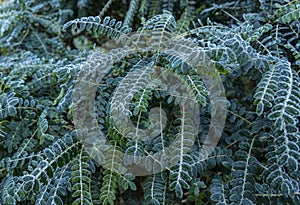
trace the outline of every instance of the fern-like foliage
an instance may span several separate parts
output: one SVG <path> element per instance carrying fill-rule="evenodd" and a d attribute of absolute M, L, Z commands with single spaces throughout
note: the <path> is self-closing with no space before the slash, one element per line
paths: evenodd
<path fill-rule="evenodd" d="M 0 204 L 6 205 L 29 204 L 43 205 L 86 204 L 102 205 L 143 204 L 219 204 L 300 204 L 300 139 L 299 122 L 300 118 L 299 33 L 300 4 L 298 0 L 246 1 L 140 0 L 110 0 L 102 2 L 91 0 L 67 1 L 30 0 L 0 1 Z M 219 97 L 223 90 L 227 99 Z"/>
<path fill-rule="evenodd" d="M 154 175 L 153 176 L 149 178 L 149 179 L 144 185 L 144 190 L 146 190 L 144 196 L 144 204 L 153 204 L 157 205 L 161 204 L 165 204 L 170 203 L 167 201 L 169 201 L 166 196 L 167 194 L 167 182 L 164 175 L 166 174 L 164 173 L 160 174 Z"/>
<path fill-rule="evenodd" d="M 46 55 L 53 54 L 60 50 L 63 51 L 63 42 L 55 36 L 61 35 L 61 28 L 62 20 L 69 16 L 73 11 L 66 9 L 60 10 L 61 6 L 59 1 L 54 1 L 50 2 L 44 1 L 37 5 L 34 1 L 25 1 L 21 0 L 14 3 L 3 3 L 0 7 L 0 22 L 1 26 L 0 31 L 1 41 L 1 49 L 10 48 L 22 48 L 26 50 L 30 50 L 37 53 L 42 52 Z M 46 9 L 49 15 L 39 15 L 40 13 L 45 11 Z M 50 43 L 55 41 L 58 45 L 54 46 Z M 34 29 L 39 25 L 40 29 Z"/>
<path fill-rule="evenodd" d="M 82 17 L 81 19 L 77 19 L 70 21 L 64 25 L 63 29 L 65 29 L 72 25 L 72 30 L 78 29 L 81 31 L 86 30 L 88 31 L 93 30 L 93 32 L 97 32 L 100 34 L 106 35 L 109 37 L 114 38 L 118 37 L 122 34 L 126 34 L 130 32 L 131 30 L 128 26 L 124 25 L 122 28 L 122 23 L 123 22 L 119 21 L 117 23 L 115 19 L 110 19 L 110 17 L 105 17 L 102 23 L 100 17 L 96 16 L 97 17 Z"/>
<path fill-rule="evenodd" d="M 72 203 L 75 204 L 92 204 L 93 201 L 92 196 L 90 192 L 91 186 L 91 178 L 88 176 L 91 176 L 91 172 L 89 169 L 89 156 L 81 149 L 80 154 L 79 152 L 79 157 L 74 159 L 73 164 L 74 164 L 71 168 L 72 172 L 72 176 L 71 180 L 73 184 L 72 188 L 75 192 L 71 196 L 77 199 Z"/>

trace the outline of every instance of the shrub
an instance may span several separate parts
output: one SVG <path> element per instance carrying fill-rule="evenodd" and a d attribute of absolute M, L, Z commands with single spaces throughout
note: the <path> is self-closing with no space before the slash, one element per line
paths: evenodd
<path fill-rule="evenodd" d="M 64 1 L 31 0 L 0 1 L 0 204 L 8 205 L 19 204 L 219 204 L 300 204 L 300 170 L 299 172 L 300 146 L 299 119 L 300 115 L 300 80 L 299 76 L 300 56 L 299 30 L 300 2 L 280 0 L 272 1 L 184 1 L 138 0 L 97 2 L 92 0 Z M 149 168 L 155 165 L 150 161 L 138 162 L 161 152 L 170 157 L 167 166 L 159 172 L 140 176 L 132 170 L 124 170 L 120 165 L 122 153 L 130 154 L 132 161 L 127 161 L 128 165 L 143 163 Z M 186 87 L 188 94 L 184 97 L 192 100 L 184 110 L 179 99 L 177 87 Z M 188 107 L 194 108 L 199 107 L 200 124 L 195 127 L 187 116 L 194 115 Z M 208 136 L 217 138 L 212 142 L 219 142 L 212 151 L 206 140 Z M 168 72 L 178 79 L 175 87 L 169 84 Z M 114 39 L 116 48 L 111 51 L 103 46 L 112 41 L 108 39 Z M 199 69 L 192 63 L 200 58 L 202 62 L 208 62 Z M 221 94 L 224 88 L 225 97 L 218 101 L 212 96 Z M 95 137 L 92 131 L 83 130 L 90 125 L 98 131 Z M 163 76 L 158 87 L 153 75 Z M 152 136 L 146 140 L 138 140 L 139 135 Z M 215 108 L 215 103 L 225 104 L 219 110 Z M 77 112 L 88 107 L 94 112 Z M 222 87 L 213 88 L 218 82 L 221 78 Z M 224 111 L 227 116 L 222 127 Z M 211 129 L 220 132 L 210 133 Z M 203 78 L 203 74 L 211 78 Z M 173 146 L 171 152 L 166 151 Z"/>

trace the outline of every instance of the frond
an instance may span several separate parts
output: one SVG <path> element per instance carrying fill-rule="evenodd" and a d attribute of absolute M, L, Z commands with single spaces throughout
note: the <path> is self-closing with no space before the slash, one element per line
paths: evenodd
<path fill-rule="evenodd" d="M 145 184 L 144 185 L 145 195 L 144 193 L 143 200 L 143 204 L 148 205 L 163 205 L 167 204 L 166 200 L 167 188 L 167 182 L 165 178 L 161 176 L 165 173 L 160 173 L 162 174 L 156 174 L 149 178 Z"/>
<path fill-rule="evenodd" d="M 229 188 L 227 184 L 223 182 L 222 178 L 219 176 L 218 176 L 213 179 L 212 178 L 212 183 L 210 187 L 211 194 L 210 199 L 218 205 L 224 204 L 223 205 L 229 204 L 227 197 L 229 194 Z"/>
<path fill-rule="evenodd" d="M 73 164 L 71 168 L 72 172 L 71 176 L 72 188 L 73 192 L 72 197 L 76 198 L 72 204 L 74 205 L 85 204 L 92 204 L 93 200 L 90 192 L 91 188 L 91 173 L 89 169 L 89 165 L 88 162 L 90 158 L 87 153 L 82 150 L 84 149 L 81 149 L 77 157 L 73 160 Z"/>
<path fill-rule="evenodd" d="M 70 187 L 70 181 L 69 183 L 70 177 L 70 168 L 71 167 L 67 166 L 61 169 L 57 169 L 54 175 L 54 176 L 56 180 L 52 182 L 49 182 L 44 186 L 43 187 L 39 193 L 35 202 L 35 204 L 41 205 L 46 203 L 53 204 L 63 205 L 63 202 L 62 197 L 67 196 L 68 192 L 68 188 Z"/>
<path fill-rule="evenodd" d="M 104 7 L 102 9 L 98 16 L 99 16 L 101 19 L 106 11 L 107 13 L 107 10 L 111 7 L 111 3 L 112 4 L 114 0 L 108 0 Z"/>
<path fill-rule="evenodd" d="M 272 65 L 270 70 L 265 73 L 260 83 L 258 84 L 256 92 L 254 95 L 255 100 L 255 104 L 257 105 L 256 111 L 258 115 L 261 115 L 265 109 L 265 107 L 272 107 L 274 101 L 275 93 L 277 89 L 277 85 L 279 76 L 280 76 L 279 69 L 275 69 L 275 65 Z"/>
<path fill-rule="evenodd" d="M 195 177 L 199 176 L 200 178 L 206 175 L 209 170 L 217 167 L 221 167 L 222 169 L 226 169 L 230 170 L 232 167 L 233 160 L 232 155 L 232 150 L 228 149 L 217 147 L 212 151 L 211 155 L 207 156 L 209 151 L 211 151 L 209 147 L 202 146 L 201 149 L 197 150 L 193 150 L 193 154 L 190 155 L 193 157 L 194 162 L 192 165 L 192 176 Z"/>
<path fill-rule="evenodd" d="M 188 30 L 191 23 L 194 20 L 195 16 L 195 6 L 194 6 L 196 2 L 193 0 L 187 0 L 185 1 L 181 1 L 180 3 L 183 8 L 184 6 L 184 11 L 181 15 L 179 20 L 177 22 L 177 29 L 176 29 L 178 33 L 186 32 Z"/>
<path fill-rule="evenodd" d="M 142 66 L 144 64 L 137 64 L 129 74 L 125 77 L 116 90 L 112 99 L 111 112 L 115 126 L 126 136 L 131 132 L 134 136 L 137 130 L 131 128 L 135 128 L 130 121 L 126 120 L 127 116 L 136 115 L 142 112 L 139 111 L 145 111 L 146 107 L 141 104 L 147 103 L 147 99 L 151 96 L 148 96 L 146 92 L 144 92 L 143 98 L 140 98 L 140 107 L 135 108 L 134 113 L 130 110 L 130 104 L 129 100 L 135 97 L 134 96 L 138 97 L 139 90 L 146 91 L 154 85 L 154 82 L 151 82 L 151 75 L 154 71 L 153 68 L 147 66 L 146 68 Z M 127 98 L 128 100 L 123 101 Z M 130 84 L 130 88 L 128 87 Z"/>
<path fill-rule="evenodd" d="M 265 149 L 269 152 L 265 154 L 269 164 L 263 174 L 266 184 L 270 184 L 270 190 L 274 193 L 280 193 L 286 198 L 293 197 L 299 188 L 297 181 L 299 176 L 298 176 L 293 173 L 297 173 L 300 155 L 299 154 L 299 149 L 296 138 L 300 135 L 297 127 L 290 125 L 285 125 L 283 133 L 277 129 L 272 133 L 274 135 L 270 139 L 272 143 Z"/>
<path fill-rule="evenodd" d="M 130 3 L 128 11 L 127 10 L 124 22 L 124 25 L 132 26 L 131 25 L 133 21 L 133 18 L 135 15 L 137 13 L 140 2 L 140 0 L 131 0 Z"/>
<path fill-rule="evenodd" d="M 165 10 L 163 13 L 164 14 L 157 15 L 146 21 L 145 26 L 146 29 L 149 29 L 155 31 L 168 32 L 172 33 L 176 27 L 176 22 L 173 16 L 170 12 Z"/>
<path fill-rule="evenodd" d="M 152 0 L 150 3 L 147 17 L 150 18 L 151 18 L 159 14 L 162 10 L 161 5 L 162 7 L 161 2 L 161 0 Z"/>
<path fill-rule="evenodd" d="M 190 186 L 188 182 L 192 179 L 191 174 L 192 165 L 194 162 L 193 158 L 188 154 L 189 148 L 194 142 L 193 139 L 195 133 L 192 122 L 190 122 L 191 119 L 186 118 L 183 116 L 188 116 L 188 111 L 183 105 L 183 109 L 181 111 L 183 117 L 179 120 L 181 121 L 180 126 L 178 129 L 178 135 L 177 133 L 176 138 L 172 143 L 172 147 L 173 149 L 171 153 L 171 157 L 170 162 L 174 165 L 170 166 L 169 186 L 170 190 L 174 190 L 177 196 L 181 198 L 183 195 L 183 189 L 189 189 Z"/>
<path fill-rule="evenodd" d="M 66 194 L 66 189 L 69 185 L 67 182 L 70 176 L 67 171 L 68 164 L 72 158 L 76 155 L 76 152 L 78 144 L 74 142 L 71 135 L 66 135 L 61 139 L 56 141 L 49 147 L 44 150 L 42 157 L 36 159 L 31 162 L 32 169 L 26 170 L 20 178 L 20 182 L 18 186 L 15 190 L 16 195 L 15 196 L 17 201 L 27 199 L 41 201 L 42 205 L 46 201 L 50 201 L 54 202 L 58 204 L 62 204 L 62 199 L 59 197 Z M 34 193 L 32 192 L 37 189 L 42 192 L 38 196 L 34 194 L 32 196 L 26 193 Z M 54 180 L 53 176 L 64 181 Z M 46 192 L 50 192 L 49 196 Z"/>
<path fill-rule="evenodd" d="M 244 139 L 240 150 L 235 153 L 236 158 L 232 166 L 232 174 L 231 172 L 232 179 L 230 182 L 231 187 L 229 200 L 234 204 L 255 204 L 256 198 L 254 194 L 255 175 L 259 174 L 260 166 L 259 162 L 255 157 L 255 146 L 256 136 L 252 137 L 246 132 L 240 132 L 238 139 L 240 140 Z"/>
<path fill-rule="evenodd" d="M 290 64 L 284 61 L 280 66 L 276 67 L 279 69 L 280 75 L 278 78 L 281 81 L 277 84 L 276 95 L 274 101 L 276 105 L 272 107 L 271 113 L 267 116 L 270 120 L 274 120 L 274 127 L 278 128 L 279 130 L 283 130 L 287 124 L 295 125 L 299 123 L 297 118 L 300 114 L 300 108 L 299 104 L 300 100 L 299 89 L 299 77 L 291 68 Z"/>
<path fill-rule="evenodd" d="M 112 38 L 117 38 L 122 35 L 124 35 L 130 32 L 131 28 L 124 24 L 120 21 L 117 22 L 116 19 L 112 19 L 109 17 L 104 17 L 103 22 L 99 16 L 94 17 L 90 16 L 91 17 L 84 17 L 67 22 L 63 27 L 63 30 L 66 30 L 68 27 L 72 26 L 72 30 L 78 29 L 81 31 L 88 30 L 86 31 L 91 31 L 91 30 L 96 33 L 105 35 Z"/>
<path fill-rule="evenodd" d="M 153 1 L 145 0 L 141 0 L 139 11 L 139 15 L 143 18 L 144 18 L 146 17 L 148 12 L 151 7 L 150 8 L 150 3 Z"/>
<path fill-rule="evenodd" d="M 61 3 L 57 1 L 45 2 L 36 2 L 30 1 L 26 2 L 20 2 L 18 1 L 14 3 L 12 1 L 0 6 L 0 26 L 0 36 L 1 48 L 8 48 L 6 49 L 18 48 L 31 50 L 32 52 L 39 53 L 37 50 L 43 49 L 43 51 L 48 51 L 43 55 L 58 51 L 53 46 L 54 39 L 58 40 L 56 42 L 56 46 L 64 44 L 63 42 L 57 38 L 52 39 L 53 36 L 60 35 L 61 29 L 59 22 L 60 18 L 70 14 L 70 10 L 60 9 Z M 28 48 L 35 44 L 26 43 L 31 37 L 31 41 L 36 41 L 39 46 L 32 48 Z M 47 7 L 48 9 L 48 15 L 38 15 Z M 40 30 L 35 30 L 36 27 L 42 27 L 44 32 Z"/>
<path fill-rule="evenodd" d="M 4 182 L 2 186 L 1 199 L 1 201 L 5 204 L 10 204 L 15 205 L 17 201 L 15 200 L 14 195 L 15 195 L 14 191 L 15 183 L 12 176 L 9 176 Z"/>
<path fill-rule="evenodd" d="M 102 204 L 106 205 L 111 204 L 109 205 L 113 205 L 115 200 L 116 200 L 116 195 L 115 197 L 117 186 L 117 179 L 111 172 L 111 171 L 108 171 L 104 172 L 105 176 L 104 176 L 102 185 L 100 199 L 102 203 Z"/>

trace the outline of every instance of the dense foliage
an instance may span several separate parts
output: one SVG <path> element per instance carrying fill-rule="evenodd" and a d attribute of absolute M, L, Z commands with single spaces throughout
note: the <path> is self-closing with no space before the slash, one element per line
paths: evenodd
<path fill-rule="evenodd" d="M 1 0 L 0 8 L 0 204 L 6 205 L 21 204 L 104 204 L 158 204 L 300 204 L 300 133 L 299 129 L 300 111 L 300 40 L 300 0 L 291 0 L 196 1 L 190 0 L 112 0 L 103 1 L 85 0 L 72 1 L 59 0 Z M 74 112 L 76 105 L 72 98 L 80 71 L 87 68 L 100 69 L 104 76 L 97 86 L 97 94 L 94 100 L 97 124 L 111 144 L 117 148 L 113 152 L 123 152 L 138 157 L 165 150 L 179 136 L 181 146 L 171 154 L 176 156 L 166 170 L 159 173 L 141 176 L 115 171 L 101 165 L 86 149 L 74 125 Z M 189 53 L 199 54 L 200 50 L 211 59 L 224 85 L 227 101 L 227 117 L 221 140 L 208 158 L 203 159 L 199 154 L 210 126 L 211 106 L 209 89 L 185 57 Z M 157 89 L 148 79 L 149 75 L 145 66 L 162 66 L 177 75 L 191 91 L 191 96 L 200 106 L 201 120 L 194 144 L 190 149 L 190 129 L 178 109 L 176 98 L 166 91 Z M 153 31 L 160 43 L 156 52 L 150 53 L 145 50 L 124 53 L 125 46 L 115 53 L 116 59 L 110 66 L 100 64 L 109 62 L 110 54 L 97 48 L 110 39 L 126 41 L 128 33 L 136 31 L 141 36 Z M 124 113 L 130 113 L 130 120 L 141 130 L 153 126 L 156 137 L 146 141 L 137 141 L 128 137 L 130 130 L 125 134 L 113 121 L 112 114 L 118 105 L 112 103 L 117 91 L 123 99 L 131 98 L 129 107 L 124 108 Z M 164 52 L 159 47 L 164 44 L 163 35 L 178 35 L 178 41 L 193 45 L 189 51 L 182 47 Z M 158 116 L 157 124 L 151 122 L 151 108 L 160 107 L 164 109 L 167 119 Z M 136 89 L 135 95 L 130 98 L 132 93 L 120 91 L 125 79 L 133 83 L 132 90 Z M 142 90 L 133 84 L 137 78 L 142 80 Z M 112 168 L 118 159 L 110 159 Z M 167 122 L 167 128 L 158 125 Z M 185 154 L 180 149 L 189 149 Z"/>

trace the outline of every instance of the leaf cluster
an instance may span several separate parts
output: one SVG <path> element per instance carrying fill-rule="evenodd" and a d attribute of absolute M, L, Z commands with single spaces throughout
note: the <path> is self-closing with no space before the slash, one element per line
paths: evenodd
<path fill-rule="evenodd" d="M 300 41 L 300 0 L 252 1 L 145 0 L 109 0 L 101 3 L 91 0 L 66 1 L 62 0 L 17 0 L 13 1 L 0 1 L 0 204 L 6 205 L 21 204 L 43 205 L 48 204 L 101 204 L 106 205 L 139 204 L 151 205 L 170 204 L 300 204 L 300 133 L 299 129 L 300 111 Z M 208 85 L 215 85 L 202 75 L 212 77 L 211 67 L 221 80 L 226 97 L 226 105 L 220 109 L 227 112 L 224 127 L 220 132 L 221 139 L 208 139 L 211 127 L 218 126 L 212 117 L 222 111 L 214 109 L 214 95 L 223 90 L 214 90 Z M 89 124 L 102 131 L 100 135 L 79 129 Z M 107 39 L 112 39 L 114 49 L 108 50 L 104 44 Z M 78 113 L 79 109 L 92 107 L 93 113 Z M 189 116 L 201 119 L 196 127 Z M 140 171 L 149 171 L 147 176 L 135 176 Z M 200 69 L 195 63 L 198 59 L 204 62 Z M 218 141 L 213 149 L 206 143 Z M 159 172 L 151 173 L 156 167 L 164 167 Z M 159 156 L 159 162 L 152 160 L 153 156 Z M 137 164 L 142 165 L 143 170 L 138 170 Z M 94 96 L 87 100 L 83 96 Z M 126 169 L 119 164 L 127 164 Z M 176 81 L 175 86 L 169 83 Z M 198 113 L 192 111 L 199 108 Z"/>

